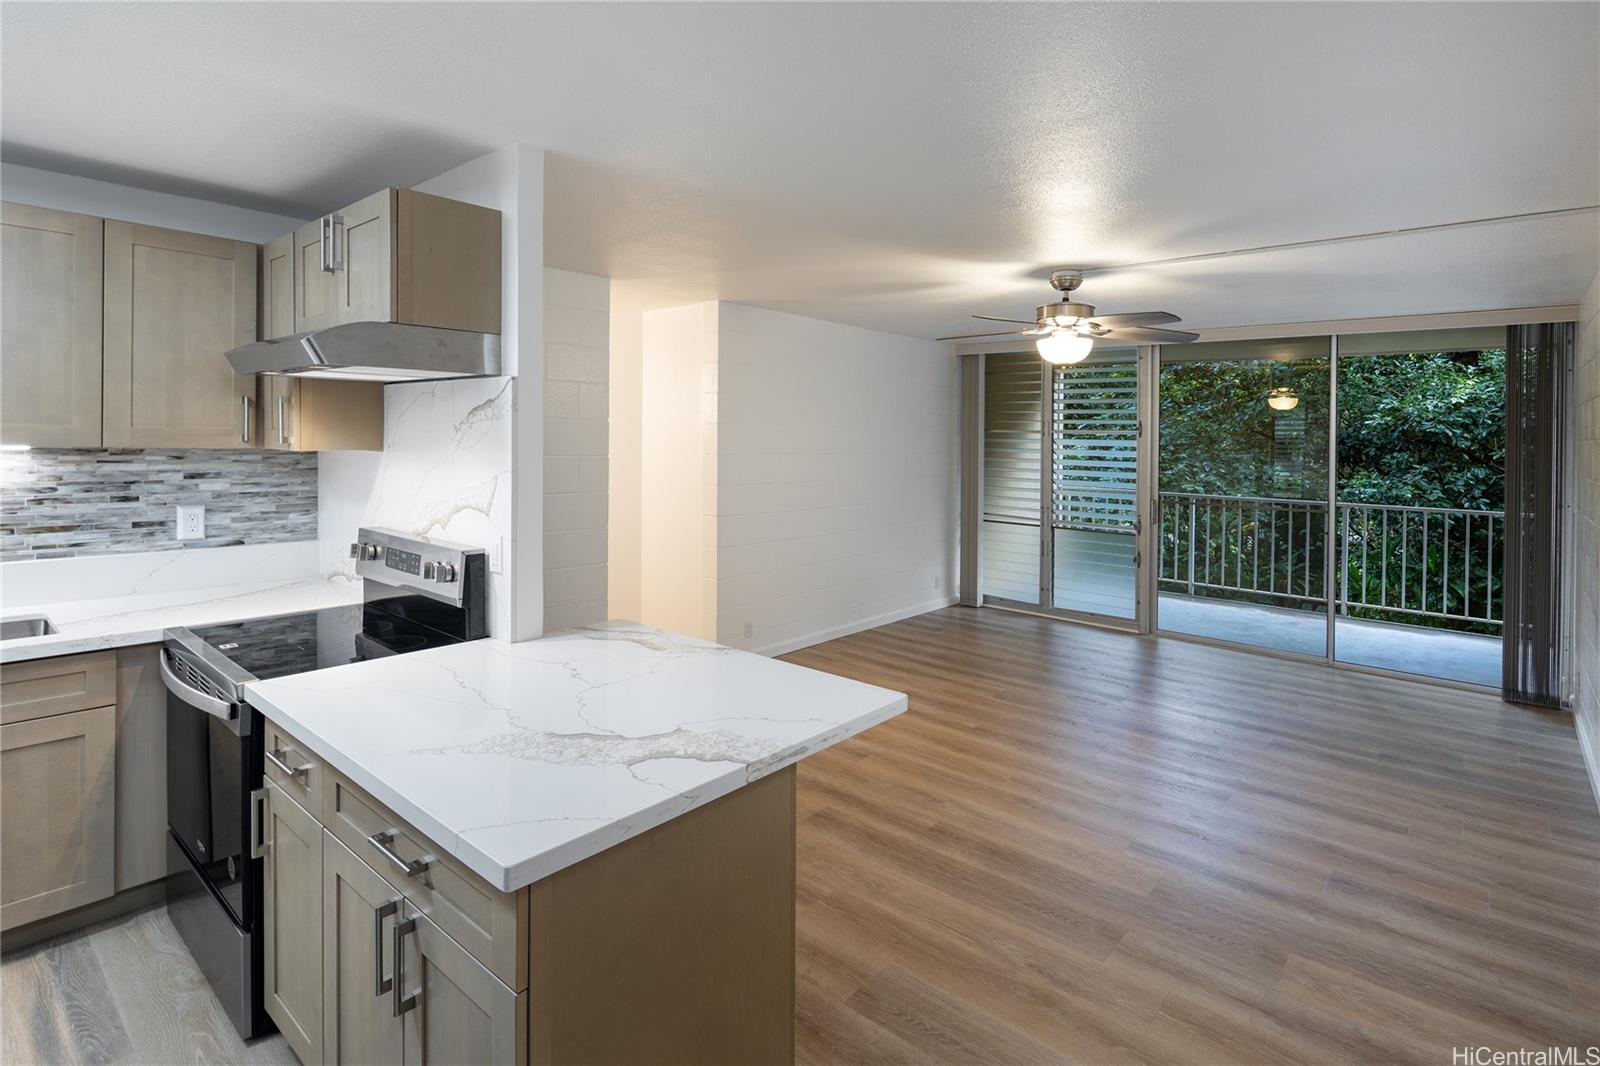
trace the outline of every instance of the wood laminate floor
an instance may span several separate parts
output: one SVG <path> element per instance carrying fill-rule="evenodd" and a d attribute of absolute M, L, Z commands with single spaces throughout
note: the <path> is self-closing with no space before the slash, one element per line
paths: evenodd
<path fill-rule="evenodd" d="M 1600 824 L 1569 719 L 1481 696 L 1167 640 L 1144 639 L 999 611 L 952 608 L 804 650 L 789 660 L 910 692 L 907 714 L 800 764 L 797 1047 L 801 1063 L 1449 1063 L 1452 1046 L 1536 1047 L 1600 1044 Z M 16 953 L 0 962 L 0 1062 L 10 1063 L 293 1063 L 281 1036 L 242 1046 L 161 909 Z"/>
<path fill-rule="evenodd" d="M 801 1062 L 1161 1063 L 1412 1062 L 1448 1065 L 1452 1046 L 1535 1047 L 1600 1044 L 1600 821 L 1569 716 L 1506 705 L 1497 698 L 1175 641 L 1141 638 L 995 610 L 952 608 L 802 650 L 788 660 L 909 692 L 907 714 L 801 763 L 799 780 L 798 1047 Z"/>

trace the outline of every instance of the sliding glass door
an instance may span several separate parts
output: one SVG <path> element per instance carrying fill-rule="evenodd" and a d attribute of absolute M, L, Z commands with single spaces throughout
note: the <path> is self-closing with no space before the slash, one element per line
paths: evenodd
<path fill-rule="evenodd" d="M 1054 368 L 1029 351 L 985 356 L 984 423 L 983 589 L 985 602 L 1028 608 L 1128 628 L 1140 623 L 1140 364 L 1137 349 L 1097 349 L 1084 363 Z"/>
<path fill-rule="evenodd" d="M 1157 617 L 1161 630 L 1320 657 L 1328 655 L 1328 609 L 1330 346 L 1326 336 L 1265 341 L 1201 343 L 1162 349 L 1159 388 L 1159 494 Z"/>

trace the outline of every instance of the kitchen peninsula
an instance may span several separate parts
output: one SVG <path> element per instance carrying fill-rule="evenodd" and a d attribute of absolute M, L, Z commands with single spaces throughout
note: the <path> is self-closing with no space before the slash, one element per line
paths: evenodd
<path fill-rule="evenodd" d="M 254 683 L 248 695 L 267 720 L 267 765 L 259 845 L 267 863 L 266 1006 L 303 1061 L 436 1060 L 445 1048 L 453 1061 L 791 1061 L 793 1056 L 795 762 L 905 710 L 902 694 L 631 623 L 613 622 L 521 644 L 478 641 Z"/>

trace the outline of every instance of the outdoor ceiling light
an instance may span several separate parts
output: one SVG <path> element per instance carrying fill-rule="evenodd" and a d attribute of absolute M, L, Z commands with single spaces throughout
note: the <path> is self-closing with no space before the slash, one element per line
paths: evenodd
<path fill-rule="evenodd" d="M 1036 342 L 1037 351 L 1045 361 L 1055 365 L 1066 365 L 1078 363 L 1087 357 L 1093 346 L 1093 337 L 1084 335 L 1071 331 L 1057 331 L 1039 337 Z"/>
<path fill-rule="evenodd" d="M 1285 386 L 1270 389 L 1267 398 L 1267 403 L 1272 410 L 1285 412 L 1292 410 L 1298 406 L 1299 398 L 1292 388 Z"/>

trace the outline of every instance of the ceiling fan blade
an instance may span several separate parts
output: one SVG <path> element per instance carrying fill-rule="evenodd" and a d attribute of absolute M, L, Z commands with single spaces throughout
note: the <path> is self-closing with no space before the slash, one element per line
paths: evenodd
<path fill-rule="evenodd" d="M 1097 316 L 1090 321 L 1109 329 L 1140 326 L 1154 326 L 1181 321 L 1180 317 L 1171 313 L 1162 311 L 1144 312 Z"/>
<path fill-rule="evenodd" d="M 1197 340 L 1199 335 L 1192 332 L 1167 330 L 1135 326 L 1111 329 L 1105 334 L 1097 335 L 1097 339 L 1148 344 L 1172 344 L 1189 342 Z"/>
<path fill-rule="evenodd" d="M 987 321 L 1004 322 L 1033 326 L 1037 325 L 1036 320 L 1020 320 L 1001 317 L 976 314 L 972 314 L 973 318 Z"/>
<path fill-rule="evenodd" d="M 1033 334 L 1034 330 L 1009 331 L 946 336 L 935 338 L 939 341 L 947 341 L 993 337 L 1000 337 Z"/>

